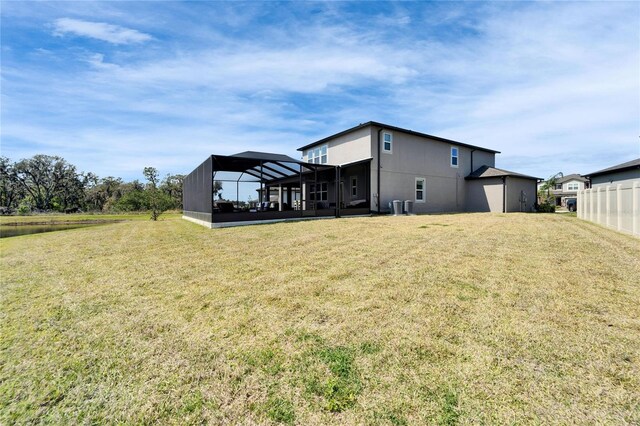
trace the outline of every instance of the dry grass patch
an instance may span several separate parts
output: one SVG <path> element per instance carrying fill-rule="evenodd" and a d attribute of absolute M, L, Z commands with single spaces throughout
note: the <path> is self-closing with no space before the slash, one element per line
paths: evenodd
<path fill-rule="evenodd" d="M 0 422 L 105 423 L 282 423 L 286 424 L 627 423 L 640 423 L 640 241 L 564 215 L 458 214 L 408 217 L 353 218 L 210 230 L 179 220 L 122 223 L 55 233 L 12 238 L 1 241 L 0 338 Z"/>

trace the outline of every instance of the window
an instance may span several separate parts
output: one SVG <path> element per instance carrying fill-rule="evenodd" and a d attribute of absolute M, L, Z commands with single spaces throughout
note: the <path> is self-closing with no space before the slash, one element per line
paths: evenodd
<path fill-rule="evenodd" d="M 562 184 L 556 184 L 555 187 L 556 190 L 562 190 Z"/>
<path fill-rule="evenodd" d="M 393 138 L 392 134 L 387 132 L 383 132 L 383 139 L 382 144 L 383 144 L 382 148 L 383 152 L 388 153 L 392 153 Z"/>
<path fill-rule="evenodd" d="M 328 186 L 327 182 L 323 182 L 316 185 L 312 184 L 310 186 L 310 200 L 324 201 L 328 201 Z"/>
<path fill-rule="evenodd" d="M 424 178 L 416 178 L 415 181 L 415 202 L 417 203 L 421 203 L 425 202 L 425 193 L 426 179 Z"/>
<path fill-rule="evenodd" d="M 578 191 L 579 189 L 579 184 L 577 183 L 569 183 L 567 186 L 567 190 L 570 191 Z"/>
<path fill-rule="evenodd" d="M 352 176 L 350 179 L 351 183 L 351 195 L 353 198 L 357 197 L 358 193 L 357 178 L 356 176 Z"/>
<path fill-rule="evenodd" d="M 451 147 L 451 159 L 450 163 L 451 167 L 456 167 L 457 169 L 459 162 L 459 155 L 458 148 L 456 147 Z"/>
<path fill-rule="evenodd" d="M 307 162 L 311 163 L 320 164 L 326 164 L 328 161 L 328 149 L 327 145 L 323 145 L 323 146 L 308 150 L 307 155 Z"/>

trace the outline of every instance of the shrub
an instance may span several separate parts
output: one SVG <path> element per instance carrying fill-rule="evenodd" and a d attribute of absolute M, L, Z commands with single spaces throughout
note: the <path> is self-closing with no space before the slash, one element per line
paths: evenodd
<path fill-rule="evenodd" d="M 17 211 L 19 215 L 27 215 L 31 213 L 32 209 L 30 204 L 24 200 L 19 204 Z"/>
<path fill-rule="evenodd" d="M 543 203 L 537 205 L 536 208 L 536 212 L 543 213 L 551 213 L 555 212 L 556 208 L 555 204 L 547 202 L 543 202 Z"/>

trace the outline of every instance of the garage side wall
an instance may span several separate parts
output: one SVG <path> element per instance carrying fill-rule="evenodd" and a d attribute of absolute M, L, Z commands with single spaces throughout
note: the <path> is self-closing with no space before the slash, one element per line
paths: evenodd
<path fill-rule="evenodd" d="M 525 179 L 508 176 L 506 179 L 506 192 L 507 196 L 506 209 L 507 212 L 532 212 L 533 210 L 536 199 L 536 181 L 531 179 Z"/>
<path fill-rule="evenodd" d="M 502 178 L 491 178 L 471 180 L 466 180 L 466 211 L 471 212 L 503 212 L 503 185 Z"/>
<path fill-rule="evenodd" d="M 195 219 L 206 222 L 212 222 L 212 188 L 213 184 L 212 167 L 212 158 L 210 157 L 184 178 L 183 188 L 183 215 Z"/>

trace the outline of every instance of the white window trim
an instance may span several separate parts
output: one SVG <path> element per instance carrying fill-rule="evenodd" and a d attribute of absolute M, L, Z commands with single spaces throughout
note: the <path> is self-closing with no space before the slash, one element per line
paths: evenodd
<path fill-rule="evenodd" d="M 392 154 L 393 152 L 393 134 L 392 132 L 384 131 L 382 134 L 381 145 L 382 143 L 381 150 L 382 152 L 388 154 Z M 385 150 L 385 135 L 387 135 L 387 133 L 390 137 L 390 148 L 389 150 Z"/>
<path fill-rule="evenodd" d="M 310 201 L 318 202 L 328 201 L 328 182 L 318 182 L 314 184 L 310 184 L 309 193 Z M 324 194 L 325 199 L 321 196 Z M 323 185 L 324 187 L 326 189 L 323 189 Z M 320 197 L 317 196 L 320 195 Z"/>
<path fill-rule="evenodd" d="M 458 168 L 460 163 L 460 151 L 459 147 L 453 146 L 451 146 L 450 149 L 450 166 L 454 168 Z M 457 153 L 458 154 L 454 157 L 457 159 L 457 164 L 454 165 L 453 162 L 454 155 L 453 154 L 453 150 L 456 149 Z"/>
<path fill-rule="evenodd" d="M 414 189 L 414 195 L 415 203 L 425 203 L 426 201 L 426 178 L 422 177 L 417 177 L 415 178 Z M 418 188 L 417 190 L 417 183 L 422 180 L 422 200 L 418 200 L 416 195 L 417 195 Z"/>
<path fill-rule="evenodd" d="M 356 199 L 358 195 L 358 181 L 357 176 L 351 176 L 350 179 L 350 195 L 353 200 L 354 196 Z M 355 195 L 354 192 L 354 188 L 355 186 Z M 354 181 L 355 181 L 355 185 L 354 186 Z"/>
<path fill-rule="evenodd" d="M 579 183 L 575 182 L 570 182 L 572 183 L 567 183 L 567 191 L 578 191 L 580 187 Z M 572 188 L 576 187 L 575 188 L 575 189 Z"/>
<path fill-rule="evenodd" d="M 328 145 L 326 144 L 324 145 L 318 146 L 311 148 L 307 150 L 307 155 L 306 155 L 308 163 L 317 164 L 329 164 L 328 157 L 329 157 L 328 152 Z M 322 152 L 325 148 L 327 153 L 326 156 L 326 162 L 322 162 L 321 160 L 323 156 Z M 317 158 L 314 154 L 317 149 L 318 151 L 318 155 Z"/>

